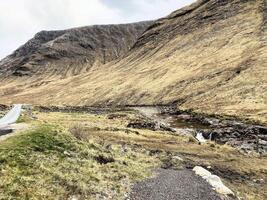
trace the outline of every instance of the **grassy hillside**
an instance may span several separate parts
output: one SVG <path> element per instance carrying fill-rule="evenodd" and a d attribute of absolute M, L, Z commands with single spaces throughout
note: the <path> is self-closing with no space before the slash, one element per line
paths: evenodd
<path fill-rule="evenodd" d="M 201 112 L 210 114 L 229 115 L 236 116 L 242 119 L 248 119 L 267 124 L 267 70 L 266 65 L 267 61 L 266 32 L 266 0 L 201 0 L 194 4 L 175 12 L 170 15 L 155 22 L 137 41 L 134 46 L 123 59 L 104 65 L 90 68 L 88 72 L 77 76 L 59 80 L 54 77 L 45 77 L 45 82 L 43 76 L 28 78 L 19 78 L 9 77 L 0 88 L 0 93 L 2 94 L 1 103 L 21 102 L 39 104 L 55 104 L 86 105 L 165 104 L 175 102 L 180 109 L 192 109 L 197 112 Z M 83 64 L 86 69 L 89 65 Z"/>

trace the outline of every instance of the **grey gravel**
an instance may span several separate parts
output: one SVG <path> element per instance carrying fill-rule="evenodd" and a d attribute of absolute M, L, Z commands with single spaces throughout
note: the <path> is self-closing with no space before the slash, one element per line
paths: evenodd
<path fill-rule="evenodd" d="M 222 200 L 219 196 L 211 187 L 207 182 L 200 177 L 196 175 L 190 170 L 180 170 L 160 169 L 157 176 L 138 183 L 133 187 L 132 191 L 125 200 Z"/>

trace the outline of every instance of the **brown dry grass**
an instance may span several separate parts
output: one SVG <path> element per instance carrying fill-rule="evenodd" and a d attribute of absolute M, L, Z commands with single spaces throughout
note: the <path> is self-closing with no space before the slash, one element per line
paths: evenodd
<path fill-rule="evenodd" d="M 79 140 L 86 140 L 88 137 L 88 133 L 86 133 L 86 131 L 82 124 L 78 123 L 74 124 L 72 124 L 69 128 L 69 132 L 76 138 Z"/>
<path fill-rule="evenodd" d="M 222 177 L 227 185 L 240 196 L 253 200 L 255 199 L 262 200 L 266 199 L 265 190 L 266 192 L 267 162 L 266 157 L 257 157 L 253 155 L 245 155 L 226 145 L 219 145 L 212 143 L 208 143 L 204 145 L 190 142 L 190 138 L 177 135 L 171 135 L 165 132 L 158 131 L 142 130 L 138 129 L 139 135 L 130 132 L 126 132 L 125 129 L 128 122 L 132 119 L 139 116 L 132 113 L 126 113 L 127 117 L 116 119 L 109 119 L 107 114 L 100 115 L 82 114 L 47 113 L 49 114 L 40 113 L 38 116 L 40 120 L 43 120 L 48 122 L 58 124 L 59 120 L 62 126 L 67 128 L 70 121 L 80 122 L 88 134 L 90 139 L 98 143 L 105 145 L 114 144 L 132 147 L 135 148 L 143 148 L 149 151 L 159 150 L 162 152 L 171 152 L 173 156 L 177 155 L 183 158 L 185 165 L 193 165 L 210 166 L 214 173 Z M 254 182 L 261 180 L 262 178 L 265 182 L 259 183 Z M 108 127 L 116 128 L 118 129 L 107 129 Z"/>

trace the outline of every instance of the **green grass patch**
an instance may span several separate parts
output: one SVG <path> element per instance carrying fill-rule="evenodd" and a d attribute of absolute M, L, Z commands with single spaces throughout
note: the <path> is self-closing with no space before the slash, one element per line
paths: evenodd
<path fill-rule="evenodd" d="M 23 112 L 17 121 L 17 123 L 28 123 L 32 121 L 32 120 L 28 114 L 24 113 Z"/>
<path fill-rule="evenodd" d="M 65 131 L 55 126 L 47 125 L 43 125 L 38 128 L 13 137 L 1 143 L 0 148 L 0 174 L 1 178 L 0 185 L 0 200 L 13 199 L 68 199 L 75 196 L 82 199 L 96 199 L 111 198 L 120 199 L 134 181 L 140 180 L 149 175 L 152 167 L 156 164 L 152 157 L 147 156 L 147 153 L 141 150 L 138 152 L 129 149 L 122 151 L 122 146 L 118 145 L 109 145 L 108 148 L 92 141 L 82 141 L 77 139 Z M 101 159 L 107 159 L 108 162 L 101 162 Z"/>

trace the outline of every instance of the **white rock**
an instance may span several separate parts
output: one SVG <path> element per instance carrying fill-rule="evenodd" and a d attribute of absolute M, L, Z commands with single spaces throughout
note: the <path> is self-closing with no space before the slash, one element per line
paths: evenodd
<path fill-rule="evenodd" d="M 219 177 L 215 175 L 213 175 L 207 170 L 199 166 L 195 166 L 193 170 L 196 174 L 200 176 L 208 182 L 214 189 L 217 193 L 224 195 L 234 195 L 234 194 L 229 188 L 224 185 Z"/>
<path fill-rule="evenodd" d="M 208 177 L 212 175 L 209 171 L 199 166 L 197 166 L 193 168 L 193 171 L 198 175 L 202 177 Z"/>
<path fill-rule="evenodd" d="M 184 161 L 184 159 L 178 156 L 174 156 L 173 158 L 179 160 L 180 161 Z"/>

